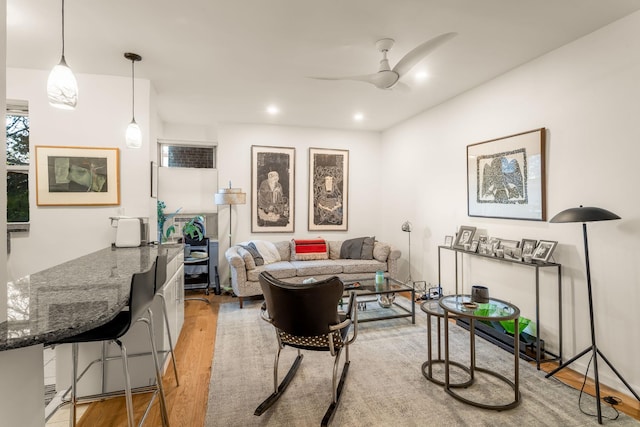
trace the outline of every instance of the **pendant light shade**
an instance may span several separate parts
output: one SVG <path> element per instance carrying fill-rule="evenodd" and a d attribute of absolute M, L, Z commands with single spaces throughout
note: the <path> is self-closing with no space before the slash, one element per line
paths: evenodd
<path fill-rule="evenodd" d="M 128 52 L 124 54 L 125 58 L 131 61 L 132 65 L 132 121 L 128 126 L 126 132 L 126 147 L 137 149 L 142 147 L 142 133 L 140 128 L 135 119 L 135 90 L 134 67 L 135 62 L 140 61 L 142 59 L 140 55 Z"/>
<path fill-rule="evenodd" d="M 49 76 L 47 84 L 47 94 L 50 105 L 62 109 L 72 110 L 76 108 L 78 97 L 78 87 L 76 79 L 66 62 L 64 50 L 65 45 L 64 34 L 64 0 L 62 0 L 62 55 L 59 64 L 54 67 Z"/>

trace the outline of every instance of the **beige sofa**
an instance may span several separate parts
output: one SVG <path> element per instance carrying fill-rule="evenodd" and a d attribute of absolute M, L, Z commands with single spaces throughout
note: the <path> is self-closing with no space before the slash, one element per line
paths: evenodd
<path fill-rule="evenodd" d="M 272 242 L 280 259 L 260 265 L 256 265 L 253 256 L 246 250 L 246 243 L 232 246 L 224 253 L 230 267 L 233 291 L 239 299 L 241 309 L 244 297 L 262 295 L 258 277 L 261 272 L 267 271 L 277 278 L 293 283 L 301 283 L 306 279 L 312 277 L 318 280 L 336 275 L 344 280 L 372 277 L 377 270 L 385 271 L 385 276 L 396 278 L 398 270 L 398 260 L 401 255 L 400 251 L 383 242 L 375 241 L 373 248 L 373 259 L 340 259 L 340 251 L 343 241 L 327 241 L 327 259 L 313 260 L 297 260 L 291 241 Z"/>

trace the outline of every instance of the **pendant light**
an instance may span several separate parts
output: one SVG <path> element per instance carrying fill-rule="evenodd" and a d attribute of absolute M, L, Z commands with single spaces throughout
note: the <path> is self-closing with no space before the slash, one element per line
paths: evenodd
<path fill-rule="evenodd" d="M 132 62 L 132 121 L 128 126 L 126 132 L 126 146 L 129 148 L 140 148 L 142 144 L 142 139 L 141 130 L 139 126 L 135 120 L 135 94 L 134 71 L 134 64 L 142 59 L 140 55 L 133 53 L 128 52 L 124 54 L 124 57 Z"/>
<path fill-rule="evenodd" d="M 60 63 L 53 68 L 48 78 L 47 85 L 47 93 L 50 105 L 61 109 L 74 110 L 77 104 L 78 94 L 78 87 L 76 79 L 71 70 L 66 63 L 64 51 L 65 44 L 64 35 L 64 0 L 62 0 L 62 53 Z"/>

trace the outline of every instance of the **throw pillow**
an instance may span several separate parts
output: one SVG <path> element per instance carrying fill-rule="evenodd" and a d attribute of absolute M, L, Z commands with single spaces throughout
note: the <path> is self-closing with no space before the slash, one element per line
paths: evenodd
<path fill-rule="evenodd" d="M 264 265 L 264 260 L 262 256 L 258 250 L 257 251 L 256 245 L 252 242 L 250 242 L 246 245 L 240 245 L 241 247 L 251 254 L 251 256 L 252 256 L 256 266 Z"/>
<path fill-rule="evenodd" d="M 340 259 L 340 253 L 342 242 L 343 241 L 327 241 L 329 248 L 329 259 L 335 260 L 336 259 Z"/>
<path fill-rule="evenodd" d="M 362 249 L 365 237 L 349 239 L 343 241 L 340 252 L 340 259 L 361 259 L 362 255 Z"/>
<path fill-rule="evenodd" d="M 300 261 L 305 260 L 323 260 L 328 259 L 327 246 L 325 239 L 300 240 L 292 239 L 292 248 L 291 252 L 292 256 L 292 260 L 296 260 Z"/>
<path fill-rule="evenodd" d="M 366 260 L 372 260 L 373 258 L 373 253 L 374 247 L 375 237 L 367 237 L 365 238 L 364 238 L 362 247 L 361 252 L 361 259 Z"/>
<path fill-rule="evenodd" d="M 247 270 L 252 270 L 256 268 L 255 262 L 254 259 L 250 253 L 243 247 L 239 245 L 238 249 L 237 250 L 238 254 L 243 258 L 244 263 Z"/>
<path fill-rule="evenodd" d="M 391 251 L 391 249 L 389 245 L 376 241 L 374 245 L 373 253 L 373 257 L 377 260 L 381 262 L 386 262 Z"/>

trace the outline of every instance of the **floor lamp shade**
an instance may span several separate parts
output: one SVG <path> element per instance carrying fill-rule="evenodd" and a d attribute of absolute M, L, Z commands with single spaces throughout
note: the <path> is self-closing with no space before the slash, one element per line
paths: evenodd
<path fill-rule="evenodd" d="M 611 220 L 621 219 L 619 216 L 605 209 L 594 207 L 587 207 L 579 206 L 581 207 L 567 209 L 555 215 L 550 221 L 552 223 L 587 222 Z"/>
<path fill-rule="evenodd" d="M 246 204 L 246 193 L 242 192 L 242 190 L 238 188 L 221 188 L 219 192 L 215 194 L 214 199 L 214 203 L 217 205 L 231 205 Z"/>

